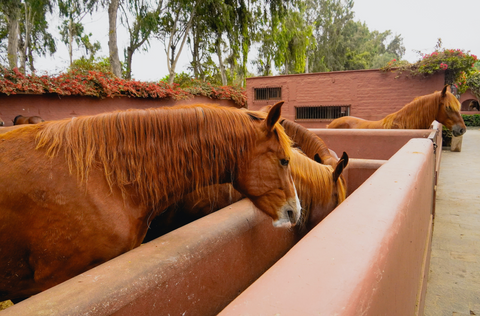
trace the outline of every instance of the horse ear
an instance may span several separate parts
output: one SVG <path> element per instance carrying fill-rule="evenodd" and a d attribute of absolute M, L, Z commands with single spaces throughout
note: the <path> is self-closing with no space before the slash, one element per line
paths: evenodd
<path fill-rule="evenodd" d="M 348 160 L 349 160 L 348 156 L 344 151 L 340 159 L 337 164 L 333 173 L 333 179 L 334 183 L 336 183 L 341 174 L 348 164 Z"/>
<path fill-rule="evenodd" d="M 322 164 L 322 161 L 318 153 L 317 152 L 314 156 L 314 161 L 316 161 L 318 163 Z"/>
<path fill-rule="evenodd" d="M 270 132 L 273 131 L 275 125 L 279 119 L 281 115 L 281 108 L 284 102 L 285 101 L 280 101 L 273 105 L 269 112 L 265 121 L 266 125 L 266 129 Z"/>
<path fill-rule="evenodd" d="M 441 92 L 441 96 L 442 98 L 445 97 L 447 91 L 450 92 L 451 92 L 451 90 L 450 85 L 446 84 L 448 85 L 445 85 Z"/>

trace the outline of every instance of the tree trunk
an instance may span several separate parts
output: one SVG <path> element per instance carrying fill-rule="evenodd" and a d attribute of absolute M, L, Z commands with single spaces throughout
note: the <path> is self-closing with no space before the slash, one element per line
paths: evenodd
<path fill-rule="evenodd" d="M 126 72 L 125 79 L 130 80 L 131 78 L 131 72 L 132 68 L 131 68 L 133 56 L 134 50 L 130 45 L 128 48 L 127 46 L 126 57 Z"/>
<path fill-rule="evenodd" d="M 27 60 L 26 51 L 26 47 L 25 42 L 24 42 L 22 37 L 20 37 L 19 40 L 18 47 L 19 63 L 19 71 L 23 73 L 25 73 L 26 65 L 26 58 Z"/>
<path fill-rule="evenodd" d="M 119 5 L 120 0 L 111 0 L 109 4 L 108 10 L 109 22 L 109 42 L 108 40 L 110 59 L 110 64 L 111 70 L 116 77 L 121 77 L 121 66 L 118 53 L 117 38 L 116 27 L 117 29 L 117 13 Z"/>
<path fill-rule="evenodd" d="M 227 85 L 227 78 L 224 65 L 223 62 L 221 46 L 221 33 L 217 32 L 216 48 L 219 61 L 219 65 L 222 83 L 223 87 Z"/>
<path fill-rule="evenodd" d="M 175 55 L 176 46 L 179 44 L 174 44 L 173 39 L 177 31 L 177 25 L 181 11 L 177 12 L 177 15 L 175 19 L 174 25 L 171 32 L 167 51 L 167 55 L 169 75 L 169 84 L 172 84 L 174 81 L 176 72 L 175 71 L 176 65 L 191 28 L 192 27 L 193 19 L 195 18 L 196 10 L 196 4 L 191 13 L 190 18 L 184 31 L 182 40 L 179 48 L 177 53 Z M 168 58 L 168 53 L 171 48 L 171 59 Z"/>
<path fill-rule="evenodd" d="M 305 67 L 305 73 L 309 73 L 309 63 L 308 52 L 306 56 Z"/>
<path fill-rule="evenodd" d="M 194 79 L 199 79 L 200 73 L 200 67 L 199 46 L 199 36 L 196 28 L 192 26 L 192 66 L 194 74 Z"/>
<path fill-rule="evenodd" d="M 11 9 L 11 14 L 8 15 L 8 21 L 7 25 L 8 31 L 8 40 L 7 53 L 9 65 L 10 69 L 17 67 L 18 59 L 18 54 L 19 32 L 19 19 L 20 11 L 19 7 L 15 7 Z"/>
<path fill-rule="evenodd" d="M 73 62 L 73 19 L 71 15 L 69 19 L 68 39 L 69 43 L 68 44 L 70 67 L 72 66 Z"/>

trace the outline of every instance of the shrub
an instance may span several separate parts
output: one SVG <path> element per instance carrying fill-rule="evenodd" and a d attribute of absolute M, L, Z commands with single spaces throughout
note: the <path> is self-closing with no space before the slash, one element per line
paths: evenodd
<path fill-rule="evenodd" d="M 451 146 L 451 142 L 453 135 L 452 131 L 451 131 L 444 126 L 442 126 L 442 146 L 445 147 L 449 147 Z"/>
<path fill-rule="evenodd" d="M 462 114 L 462 117 L 464 121 L 466 126 L 480 126 L 480 114 L 466 115 Z"/>
<path fill-rule="evenodd" d="M 108 74 L 100 71 L 73 70 L 58 76 L 46 76 L 26 75 L 22 73 L 16 68 L 10 70 L 0 66 L 0 93 L 7 95 L 21 93 L 41 94 L 46 93 L 55 93 L 59 95 L 73 95 L 98 97 L 102 98 L 124 96 L 142 98 L 169 98 L 176 100 L 189 99 L 199 95 L 208 97 L 212 99 L 226 99 L 233 100 L 238 106 L 246 106 L 246 90 L 240 87 L 220 86 L 215 86 L 197 80 L 189 79 L 191 86 L 180 87 L 180 85 L 175 83 L 171 85 L 165 82 L 161 81 L 157 83 L 153 82 L 143 82 L 118 78 L 109 73 Z"/>

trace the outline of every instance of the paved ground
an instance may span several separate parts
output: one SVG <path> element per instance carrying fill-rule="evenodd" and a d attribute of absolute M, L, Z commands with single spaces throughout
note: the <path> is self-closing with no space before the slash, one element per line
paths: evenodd
<path fill-rule="evenodd" d="M 480 315 L 480 128 L 469 128 L 463 139 L 461 153 L 443 150 L 437 191 L 436 212 L 434 224 L 431 259 L 424 315 L 429 316 L 463 316 Z"/>

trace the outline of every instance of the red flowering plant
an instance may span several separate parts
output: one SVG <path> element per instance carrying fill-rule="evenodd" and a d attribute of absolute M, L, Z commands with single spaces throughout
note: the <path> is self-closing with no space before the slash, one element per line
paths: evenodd
<path fill-rule="evenodd" d="M 46 76 L 26 75 L 22 73 L 16 68 L 10 70 L 0 66 L 0 93 L 9 95 L 21 93 L 24 94 L 34 94 L 55 93 L 59 95 L 71 95 L 101 97 L 99 98 L 124 96 L 142 98 L 170 98 L 174 100 L 192 99 L 195 95 L 202 95 L 214 99 L 230 99 L 240 106 L 246 105 L 246 93 L 243 88 L 225 87 L 217 87 L 213 86 L 208 83 L 196 83 L 192 80 L 192 87 L 187 87 L 183 88 L 175 83 L 171 85 L 163 81 L 157 82 L 144 82 L 133 80 L 127 80 L 116 77 L 109 73 L 97 71 L 84 71 L 74 70 L 55 76 Z"/>
<path fill-rule="evenodd" d="M 404 63 L 391 62 L 381 69 L 387 71 L 397 71 L 401 72 L 408 70 L 411 75 L 422 75 L 427 76 L 442 71 L 446 71 L 445 84 L 456 84 L 459 93 L 463 93 L 466 89 L 465 82 L 468 76 L 475 71 L 475 64 L 477 61 L 477 56 L 474 55 L 459 49 L 439 49 L 430 54 L 422 54 L 422 59 L 413 64 L 402 62 Z"/>

